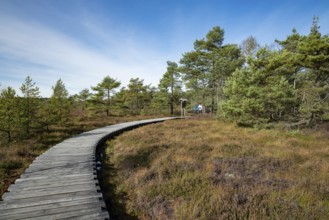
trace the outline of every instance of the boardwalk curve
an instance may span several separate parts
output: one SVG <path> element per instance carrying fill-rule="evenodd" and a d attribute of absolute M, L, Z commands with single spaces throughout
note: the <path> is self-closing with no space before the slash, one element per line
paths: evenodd
<path fill-rule="evenodd" d="M 109 219 L 109 215 L 106 209 L 102 196 L 97 177 L 97 160 L 96 156 L 97 146 L 110 137 L 118 134 L 126 130 L 143 125 L 173 119 L 172 116 L 167 118 L 151 119 L 117 124 L 89 131 L 68 139 L 54 146 L 38 157 L 33 162 L 8 190 L 3 196 L 3 201 L 0 202 L 0 219 L 35 219 L 103 219 Z"/>

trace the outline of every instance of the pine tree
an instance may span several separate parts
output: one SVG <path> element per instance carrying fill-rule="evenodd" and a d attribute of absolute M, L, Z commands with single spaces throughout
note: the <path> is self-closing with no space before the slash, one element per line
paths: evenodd
<path fill-rule="evenodd" d="M 169 104 L 170 108 L 170 114 L 173 115 L 174 113 L 174 107 L 179 101 L 179 97 L 181 93 L 181 86 L 180 75 L 178 71 L 178 66 L 175 62 L 167 61 L 167 70 L 166 72 L 163 76 L 160 81 L 159 88 L 159 92 L 158 97 L 160 98 L 160 96 L 164 98 L 162 99 L 158 99 L 159 101 L 161 100 L 165 105 Z"/>
<path fill-rule="evenodd" d="M 130 113 L 130 108 L 127 104 L 127 97 L 128 97 L 127 93 L 127 89 L 124 87 L 122 87 L 119 92 L 115 93 L 115 94 L 112 98 L 112 104 L 113 102 L 112 110 L 115 110 L 115 112 L 119 113 L 117 114 L 126 115 Z"/>
<path fill-rule="evenodd" d="M 212 80 L 215 86 L 216 92 L 216 100 L 215 100 L 219 108 L 221 103 L 225 98 L 223 89 L 224 89 L 226 82 L 226 81 L 232 74 L 235 70 L 241 68 L 244 62 L 244 59 L 241 53 L 241 49 L 236 45 L 232 44 L 227 44 L 222 47 L 218 54 L 218 57 L 213 68 L 214 68 L 212 74 Z"/>
<path fill-rule="evenodd" d="M 207 34 L 205 39 L 197 40 L 195 41 L 194 46 L 195 51 L 199 54 L 199 58 L 203 64 L 201 74 L 207 79 L 202 82 L 207 82 L 207 84 L 202 83 L 204 87 L 208 87 L 208 91 L 210 92 L 211 102 L 211 112 L 213 113 L 215 109 L 215 104 L 216 84 L 214 81 L 214 77 L 216 74 L 216 67 L 215 69 L 216 62 L 219 56 L 219 53 L 223 45 L 224 37 L 224 30 L 218 26 L 214 26 Z M 205 101 L 204 96 L 203 98 L 203 104 Z"/>
<path fill-rule="evenodd" d="M 309 35 L 303 38 L 303 40 L 299 43 L 297 48 L 300 55 L 300 61 L 303 67 L 304 79 L 302 87 L 299 93 L 301 101 L 300 110 L 301 120 L 306 120 L 311 125 L 317 124 L 320 121 L 328 114 L 329 110 L 329 36 L 327 35 L 322 36 L 319 30 L 318 19 L 319 18 L 315 17 Z"/>
<path fill-rule="evenodd" d="M 31 128 L 36 124 L 36 115 L 38 110 L 40 97 L 39 94 L 39 89 L 35 84 L 30 77 L 29 75 L 25 80 L 25 83 L 23 83 L 20 89 L 23 95 L 23 97 L 21 105 L 21 121 L 25 131 L 25 135 L 23 136 L 29 137 L 31 132 Z"/>
<path fill-rule="evenodd" d="M 196 97 L 192 102 L 200 102 L 207 106 L 209 98 L 210 100 L 211 113 L 214 113 L 216 104 L 219 100 L 220 94 L 225 84 L 225 80 L 234 72 L 236 68 L 240 68 L 244 61 L 241 53 L 241 49 L 236 45 L 223 45 L 224 37 L 224 30 L 217 26 L 209 31 L 204 39 L 194 41 L 194 51 L 183 54 L 183 58 L 179 61 L 182 65 L 180 69 L 183 74 L 183 78 L 186 83 L 186 87 L 194 92 L 193 96 Z M 201 98 L 197 97 L 201 95 Z"/>
<path fill-rule="evenodd" d="M 194 99 L 190 101 L 206 104 L 207 98 L 210 93 L 210 86 L 209 67 L 208 62 L 206 58 L 208 56 L 204 52 L 200 51 L 193 51 L 185 53 L 180 61 L 181 66 L 180 71 L 182 74 L 182 78 L 185 83 L 186 88 L 193 98 Z"/>
<path fill-rule="evenodd" d="M 153 90 L 151 89 L 149 85 L 144 85 L 144 80 L 137 78 L 132 78 L 125 93 L 126 97 L 125 99 L 126 103 L 126 104 L 130 109 L 130 113 L 134 115 L 140 114 L 142 110 L 147 112 L 147 108 L 149 108 L 151 104 Z"/>
<path fill-rule="evenodd" d="M 319 18 L 315 17 L 309 33 L 307 36 L 303 36 L 297 33 L 296 29 L 283 41 L 277 41 L 282 47 L 281 56 L 283 56 L 281 66 L 278 70 L 284 71 L 288 80 L 297 90 L 297 94 L 298 102 L 294 108 L 295 117 L 297 122 L 293 124 L 313 126 L 325 118 L 329 110 L 328 101 L 329 103 L 329 39 L 328 35 L 322 36 L 319 30 L 318 19 Z"/>
<path fill-rule="evenodd" d="M 0 131 L 6 133 L 7 135 L 7 141 L 10 142 L 12 141 L 13 134 L 18 128 L 19 122 L 18 105 L 18 99 L 16 95 L 16 93 L 14 89 L 10 87 L 7 87 L 1 91 L 0 98 Z"/>
<path fill-rule="evenodd" d="M 110 114 L 111 99 L 115 92 L 115 89 L 119 87 L 122 83 L 114 79 L 109 76 L 106 76 L 102 81 L 102 82 L 97 84 L 97 86 L 91 88 L 96 92 L 92 98 L 91 100 L 93 104 L 96 108 L 100 108 L 106 112 L 106 114 L 107 118 Z"/>
<path fill-rule="evenodd" d="M 70 110 L 70 102 L 68 98 L 68 92 L 65 87 L 65 85 L 62 81 L 60 78 L 52 88 L 53 92 L 50 98 L 49 102 L 51 109 L 49 109 L 51 113 L 52 116 L 50 120 L 51 122 L 52 123 L 65 125 L 67 123 Z"/>
<path fill-rule="evenodd" d="M 296 102 L 296 90 L 293 85 L 290 84 L 285 74 L 285 72 L 280 70 L 282 59 L 281 53 L 275 51 L 271 51 L 266 48 L 262 48 L 257 53 L 254 60 L 251 60 L 249 66 L 243 69 L 235 71 L 226 83 L 225 94 L 227 98 L 222 105 L 222 109 L 224 117 L 232 118 L 236 120 L 238 124 L 251 126 L 273 122 L 284 121 L 288 119 L 292 112 L 292 108 Z"/>
<path fill-rule="evenodd" d="M 45 126 L 46 131 L 49 132 L 50 130 L 50 126 L 56 123 L 54 113 L 55 112 L 52 106 L 51 99 L 45 98 L 44 98 L 40 100 L 40 107 L 37 113 L 38 123 L 44 128 Z"/>
<path fill-rule="evenodd" d="M 88 105 L 88 101 L 92 94 L 90 93 L 89 89 L 85 88 L 86 89 L 81 90 L 78 95 L 78 98 L 82 105 L 82 110 L 86 110 L 88 106 L 87 103 Z"/>

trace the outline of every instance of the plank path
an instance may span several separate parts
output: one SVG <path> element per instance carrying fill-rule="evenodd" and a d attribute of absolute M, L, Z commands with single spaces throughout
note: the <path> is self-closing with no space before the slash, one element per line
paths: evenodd
<path fill-rule="evenodd" d="M 3 201 L 0 202 L 0 219 L 31 219 L 35 220 L 42 219 L 109 219 L 109 214 L 106 209 L 105 203 L 103 200 L 97 177 L 97 170 L 100 164 L 96 155 L 97 148 L 103 141 L 124 131 L 143 125 L 173 119 L 172 116 L 167 118 L 163 118 L 144 120 L 117 124 L 89 131 L 68 139 L 54 146 L 38 157 L 32 163 L 15 183 L 10 186 L 8 190 L 3 196 Z"/>

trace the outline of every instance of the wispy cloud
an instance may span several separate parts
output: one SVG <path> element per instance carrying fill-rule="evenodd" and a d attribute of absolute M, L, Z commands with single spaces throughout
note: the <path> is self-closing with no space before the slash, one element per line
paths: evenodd
<path fill-rule="evenodd" d="M 63 80 L 71 94 L 79 92 L 81 89 L 95 85 L 107 74 L 122 81 L 125 86 L 128 82 L 131 77 L 139 77 L 145 79 L 145 83 L 151 83 L 155 86 L 165 70 L 166 55 L 158 54 L 147 46 L 148 42 L 139 42 L 137 38 L 131 37 L 125 33 L 120 33 L 116 30 L 104 32 L 102 28 L 92 23 L 85 22 L 84 25 L 88 33 L 99 42 L 98 47 L 92 47 L 78 39 L 66 35 L 37 22 L 20 20 L 9 15 L 1 15 L 0 16 L 0 24 L 3 34 L 0 35 L 0 64 L 2 64 L 0 71 L 0 82 L 5 81 L 12 86 L 18 89 L 26 76 L 30 75 L 40 88 L 43 96 L 49 96 L 51 93 L 51 86 L 55 84 L 56 80 L 60 78 Z"/>
<path fill-rule="evenodd" d="M 249 10 L 248 13 L 244 12 L 243 16 L 238 17 L 234 24 L 228 22 L 225 27 L 226 33 L 231 42 L 240 43 L 249 36 L 251 35 L 255 36 L 262 45 L 271 45 L 277 39 L 282 40 L 291 34 L 293 28 L 296 28 L 299 33 L 304 35 L 308 34 L 311 26 L 313 16 L 319 16 L 321 29 L 319 30 L 323 33 L 328 33 L 329 23 L 327 18 L 329 14 L 328 7 L 323 7 L 325 1 L 314 1 L 314 2 L 302 0 L 299 5 L 294 1 L 277 1 L 277 5 L 274 7 L 267 7 L 256 5 Z M 271 4 L 271 2 L 264 1 L 260 4 Z"/>
<path fill-rule="evenodd" d="M 30 75 L 40 88 L 43 96 L 50 96 L 51 88 L 59 78 L 63 80 L 71 95 L 99 83 L 106 74 L 121 81 L 124 86 L 128 84 L 130 78 L 135 77 L 145 79 L 145 83 L 156 85 L 166 69 L 166 60 L 179 61 L 182 53 L 192 50 L 194 41 L 204 37 L 213 26 L 220 25 L 225 31 L 225 43 L 240 43 L 250 35 L 255 36 L 262 45 L 273 43 L 275 39 L 283 39 L 290 34 L 293 27 L 303 34 L 307 34 L 312 22 L 312 16 L 320 15 L 320 24 L 322 33 L 328 33 L 329 24 L 327 20 L 329 13 L 326 0 L 316 1 L 301 0 L 298 5 L 293 1 L 221 1 L 163 1 L 156 3 L 147 0 L 136 3 L 135 1 L 73 1 L 40 1 L 36 0 L 24 1 L 15 0 L 7 1 L 0 1 L 0 83 L 4 86 L 12 86 L 18 91 L 26 76 Z"/>

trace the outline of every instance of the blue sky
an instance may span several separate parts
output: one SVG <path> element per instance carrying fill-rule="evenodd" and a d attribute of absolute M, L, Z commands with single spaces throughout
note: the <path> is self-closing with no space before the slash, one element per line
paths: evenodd
<path fill-rule="evenodd" d="M 312 21 L 313 16 L 319 16 L 321 33 L 329 34 L 329 0 L 298 0 L 293 1 L 273 0 L 162 0 L 29 0 L 0 0 L 0 78 L 1 88 L 12 85 L 20 95 L 19 88 L 28 74 L 40 89 L 42 96 L 50 96 L 52 87 L 60 77 L 63 81 L 70 94 L 75 94 L 85 88 L 96 85 L 107 75 L 120 80 L 123 86 L 127 85 L 131 77 L 144 79 L 146 84 L 157 85 L 161 76 L 166 72 L 166 60 L 178 61 L 184 52 L 192 50 L 194 40 L 203 38 L 213 26 L 219 26 L 225 30 L 225 43 L 234 43 L 239 44 L 250 35 L 254 35 L 261 45 L 272 45 L 275 39 L 283 39 L 291 33 L 292 28 L 296 28 L 299 33 L 308 34 Z"/>

